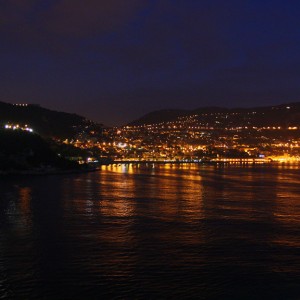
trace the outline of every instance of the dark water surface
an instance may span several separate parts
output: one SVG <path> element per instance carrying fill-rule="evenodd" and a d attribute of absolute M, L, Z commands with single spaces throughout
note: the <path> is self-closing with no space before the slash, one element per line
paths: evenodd
<path fill-rule="evenodd" d="M 300 299 L 300 169 L 296 167 L 224 167 L 189 165 L 150 165 L 146 166 L 109 166 L 96 173 L 22 178 L 0 178 L 0 299 L 203 299 Z"/>

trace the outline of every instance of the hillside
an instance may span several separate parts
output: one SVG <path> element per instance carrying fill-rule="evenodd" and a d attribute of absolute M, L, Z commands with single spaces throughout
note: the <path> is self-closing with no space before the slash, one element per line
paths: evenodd
<path fill-rule="evenodd" d="M 242 108 L 236 108 L 208 107 L 200 108 L 193 110 L 162 110 L 149 113 L 138 119 L 128 124 L 128 126 L 139 126 L 153 124 L 172 122 L 188 121 L 192 121 L 200 126 L 208 126 L 222 128 L 232 126 L 280 126 L 284 127 L 293 126 L 300 126 L 300 102 L 295 103 L 283 104 L 280 105 L 264 107 Z"/>
<path fill-rule="evenodd" d="M 75 162 L 69 161 L 60 157 L 51 149 L 50 145 L 37 134 L 27 132 L 19 130 L 0 130 L 0 171 L 9 171 L 13 170 L 30 171 L 36 169 L 54 168 L 59 170 L 76 169 L 80 166 Z"/>
<path fill-rule="evenodd" d="M 32 128 L 39 134 L 44 137 L 67 138 L 75 137 L 84 131 L 96 127 L 100 130 L 101 125 L 92 122 L 83 117 L 76 114 L 55 111 L 41 107 L 37 105 L 33 105 L 21 106 L 0 102 L 0 123 L 1 127 L 8 123 L 27 125 Z"/>
<path fill-rule="evenodd" d="M 128 125 L 131 126 L 137 126 L 145 124 L 151 124 L 163 122 L 172 121 L 178 118 L 179 117 L 187 115 L 191 113 L 191 111 L 186 110 L 166 109 L 164 110 L 160 110 L 148 113 L 140 118 L 129 123 Z"/>

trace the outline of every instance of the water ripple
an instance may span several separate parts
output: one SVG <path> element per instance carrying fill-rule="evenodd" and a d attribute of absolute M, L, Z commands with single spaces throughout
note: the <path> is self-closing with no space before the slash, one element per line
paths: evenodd
<path fill-rule="evenodd" d="M 300 233 L 299 170 L 284 168 L 218 168 L 211 166 L 183 165 L 173 166 L 141 166 L 107 166 L 97 173 L 25 179 L 7 179 L 0 183 L 1 192 L 0 201 L 0 299 L 158 299 L 298 299 L 300 279 Z"/>

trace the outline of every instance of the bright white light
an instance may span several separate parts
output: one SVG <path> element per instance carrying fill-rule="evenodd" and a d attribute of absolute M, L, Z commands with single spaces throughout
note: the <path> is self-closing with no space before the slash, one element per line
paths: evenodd
<path fill-rule="evenodd" d="M 127 147 L 127 144 L 125 143 L 118 143 L 118 147 L 123 148 Z"/>

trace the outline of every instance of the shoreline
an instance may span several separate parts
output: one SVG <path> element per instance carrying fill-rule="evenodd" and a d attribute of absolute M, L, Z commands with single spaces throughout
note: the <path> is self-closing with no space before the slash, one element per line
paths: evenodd
<path fill-rule="evenodd" d="M 78 169 L 62 170 L 56 169 L 58 170 L 28 170 L 20 171 L 16 170 L 4 171 L 0 171 L 0 177 L 5 176 L 3 177 L 16 176 L 40 176 L 55 175 L 74 174 L 86 173 L 90 172 L 94 172 L 98 171 L 101 167 L 95 167 L 97 168 Z"/>
<path fill-rule="evenodd" d="M 83 173 L 96 172 L 100 170 L 102 166 L 125 165 L 146 165 L 150 164 L 155 165 L 168 165 L 166 164 L 175 165 L 188 164 L 207 165 L 230 166 L 270 166 L 293 165 L 300 165 L 300 160 L 299 162 L 291 161 L 282 162 L 278 161 L 258 162 L 234 162 L 212 161 L 158 161 L 113 161 L 108 164 L 101 164 L 96 167 L 83 169 L 79 169 L 61 170 L 57 169 L 47 170 L 20 170 L 0 171 L 0 177 L 21 176 L 43 176 L 54 175 L 79 174 Z"/>
<path fill-rule="evenodd" d="M 114 161 L 109 164 L 105 164 L 108 165 L 124 165 L 135 164 L 133 165 L 142 164 L 151 164 L 164 165 L 169 164 L 173 165 L 188 164 L 209 165 L 228 165 L 253 166 L 257 165 L 255 166 L 262 165 L 269 166 L 276 165 L 274 166 L 283 165 L 300 165 L 300 161 L 284 161 L 286 162 L 278 161 L 250 161 L 246 162 L 237 160 L 235 161 Z"/>
<path fill-rule="evenodd" d="M 257 161 L 240 161 L 240 159 L 235 160 L 237 161 L 149 161 L 130 161 L 132 160 L 124 161 L 114 161 L 109 164 L 109 165 L 118 164 L 207 164 L 211 165 L 218 164 L 246 164 L 250 165 L 255 164 L 271 164 L 275 162 L 273 161 L 263 161 L 265 162 Z"/>

